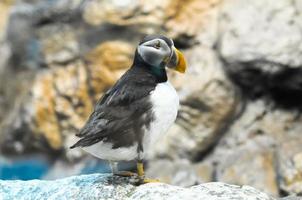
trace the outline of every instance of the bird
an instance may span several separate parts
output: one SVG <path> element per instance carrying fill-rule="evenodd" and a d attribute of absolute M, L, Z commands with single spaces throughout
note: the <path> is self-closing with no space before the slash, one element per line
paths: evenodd
<path fill-rule="evenodd" d="M 166 69 L 171 69 L 181 73 L 185 73 L 187 66 L 184 55 L 174 45 L 173 40 L 163 35 L 147 35 L 141 41 L 136 48 L 132 65 L 121 77 L 97 102 L 92 113 L 83 127 L 76 135 L 79 139 L 71 148 L 79 147 L 88 153 L 98 158 L 109 161 L 113 175 L 130 176 L 137 175 L 138 179 L 140 183 L 146 183 L 156 181 L 145 177 L 144 166 L 143 161 L 147 159 L 153 147 L 166 133 L 176 119 L 179 107 L 179 97 L 175 89 L 168 80 Z M 137 173 L 122 171 L 118 171 L 117 163 L 121 161 L 136 161 Z"/>

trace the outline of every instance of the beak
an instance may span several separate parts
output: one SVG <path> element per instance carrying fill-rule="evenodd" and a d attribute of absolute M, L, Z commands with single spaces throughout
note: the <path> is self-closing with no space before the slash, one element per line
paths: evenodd
<path fill-rule="evenodd" d="M 174 47 L 173 48 L 173 53 L 172 57 L 167 66 L 170 68 L 171 68 L 181 73 L 184 73 L 186 70 L 186 63 L 185 59 L 183 55 L 179 50 Z"/>

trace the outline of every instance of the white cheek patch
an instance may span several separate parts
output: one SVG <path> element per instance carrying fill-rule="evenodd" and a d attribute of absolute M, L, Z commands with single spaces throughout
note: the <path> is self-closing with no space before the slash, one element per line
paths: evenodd
<path fill-rule="evenodd" d="M 138 53 L 143 59 L 144 52 L 146 51 L 145 48 L 141 47 L 143 46 L 138 46 Z"/>
<path fill-rule="evenodd" d="M 138 48 L 138 52 L 139 54 L 145 62 L 153 66 L 159 66 L 161 62 L 162 52 L 161 52 L 157 50 L 152 47 L 145 46 L 141 46 Z"/>
<path fill-rule="evenodd" d="M 145 46 L 154 44 L 153 45 L 156 43 L 158 42 L 156 41 L 160 41 L 162 45 L 163 45 L 167 46 L 166 42 L 164 40 L 157 38 L 149 41 L 147 41 L 140 45 Z"/>
<path fill-rule="evenodd" d="M 146 63 L 147 63 L 154 66 L 160 66 L 163 61 L 167 56 L 170 57 L 172 52 L 171 50 L 164 40 L 160 39 L 153 39 L 155 40 L 148 41 L 138 46 L 138 53 Z M 146 46 L 148 45 L 152 45 L 157 41 L 160 40 L 162 45 L 160 49 L 155 49 L 155 48 L 151 46 Z"/>

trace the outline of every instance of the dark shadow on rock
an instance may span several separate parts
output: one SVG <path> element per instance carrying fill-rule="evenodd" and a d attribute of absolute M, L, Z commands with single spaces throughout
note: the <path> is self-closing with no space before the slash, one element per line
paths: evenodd
<path fill-rule="evenodd" d="M 261 98 L 272 100 L 276 106 L 285 109 L 297 109 L 302 110 L 302 66 L 291 66 L 265 60 L 239 61 L 230 62 L 224 59 L 222 59 L 224 63 L 224 68 L 227 74 L 234 84 L 239 87 L 243 95 L 249 99 L 254 100 Z"/>

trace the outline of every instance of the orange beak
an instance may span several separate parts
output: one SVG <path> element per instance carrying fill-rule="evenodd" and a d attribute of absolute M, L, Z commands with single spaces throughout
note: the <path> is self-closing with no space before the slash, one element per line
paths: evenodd
<path fill-rule="evenodd" d="M 183 54 L 177 49 L 174 46 L 173 49 L 173 55 L 168 65 L 168 67 L 173 69 L 181 73 L 185 73 L 187 65 L 186 66 L 186 61 Z"/>

